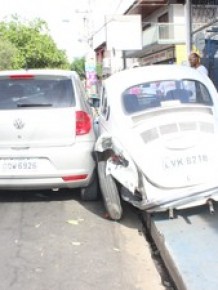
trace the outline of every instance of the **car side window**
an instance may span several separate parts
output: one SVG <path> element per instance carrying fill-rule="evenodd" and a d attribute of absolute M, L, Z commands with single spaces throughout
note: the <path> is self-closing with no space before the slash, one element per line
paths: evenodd
<path fill-rule="evenodd" d="M 76 87 L 80 98 L 79 100 L 83 107 L 85 107 L 85 110 L 91 114 L 92 114 L 92 112 L 90 106 L 89 106 L 85 91 L 84 87 L 83 86 L 82 81 L 80 79 L 76 79 L 75 82 Z"/>
<path fill-rule="evenodd" d="M 107 120 L 109 111 L 108 103 L 107 94 L 105 89 L 104 86 L 102 90 L 101 101 L 101 115 L 103 115 Z"/>
<path fill-rule="evenodd" d="M 199 93 L 202 100 L 202 103 L 211 105 L 212 103 L 212 99 L 211 101 L 210 95 L 207 89 L 203 84 L 199 83 Z"/>
<path fill-rule="evenodd" d="M 78 83 L 79 92 L 80 92 L 82 98 L 85 99 L 86 99 L 86 95 L 84 86 L 83 85 L 81 80 L 79 78 Z"/>
<path fill-rule="evenodd" d="M 195 103 L 208 105 L 212 105 L 213 103 L 210 94 L 205 85 L 197 81 L 190 80 L 186 80 L 184 81 L 183 82 L 183 87 L 189 91 L 190 93 L 191 91 L 191 96 L 189 99 L 189 103 Z"/>

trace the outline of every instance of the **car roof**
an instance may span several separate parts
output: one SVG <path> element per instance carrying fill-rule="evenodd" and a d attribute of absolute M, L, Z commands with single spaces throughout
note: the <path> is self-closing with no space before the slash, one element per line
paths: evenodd
<path fill-rule="evenodd" d="M 210 79 L 204 76 L 203 74 L 192 68 L 187 66 L 177 65 L 151 65 L 149 66 L 140 67 L 124 70 L 116 73 L 111 76 L 104 81 L 106 85 L 112 88 L 116 85 L 116 89 L 123 91 L 128 88 L 135 85 L 147 82 L 166 80 L 187 79 L 192 79 L 200 81 L 204 83 Z"/>
<path fill-rule="evenodd" d="M 78 74 L 74 71 L 67 70 L 55 69 L 30 69 L 26 70 L 22 69 L 24 70 L 10 70 L 0 71 L 0 76 L 17 75 L 27 74 L 42 75 L 57 75 L 69 77 L 74 76 L 74 77 L 78 77 Z"/>

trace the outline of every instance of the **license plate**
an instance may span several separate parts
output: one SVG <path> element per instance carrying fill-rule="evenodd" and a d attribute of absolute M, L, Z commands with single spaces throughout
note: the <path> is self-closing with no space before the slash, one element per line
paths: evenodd
<path fill-rule="evenodd" d="M 32 171 L 37 169 L 37 161 L 32 159 L 1 159 L 0 162 L 0 166 L 3 171 Z"/>
<path fill-rule="evenodd" d="M 165 158 L 163 165 L 164 169 L 174 169 L 186 167 L 190 166 L 206 164 L 209 160 L 208 155 L 206 154 L 197 154 L 199 155 L 194 155 L 186 156 L 175 158 Z"/>

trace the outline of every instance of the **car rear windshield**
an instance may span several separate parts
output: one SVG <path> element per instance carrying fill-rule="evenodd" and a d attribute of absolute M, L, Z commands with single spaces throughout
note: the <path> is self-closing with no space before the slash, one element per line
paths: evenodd
<path fill-rule="evenodd" d="M 74 91 L 71 79 L 65 77 L 55 76 L 35 76 L 30 78 L 26 77 L 12 76 L 14 77 L 8 77 L 0 80 L 0 110 L 8 109 L 27 108 L 40 108 L 44 107 L 49 108 L 61 108 L 73 106 L 75 105 L 75 98 Z"/>
<path fill-rule="evenodd" d="M 213 105 L 212 99 L 208 90 L 205 85 L 197 81 L 193 80 L 167 80 L 163 81 L 159 81 L 140 84 L 129 88 L 123 93 L 123 104 L 125 109 L 127 113 L 132 113 L 140 111 L 154 108 L 161 107 L 175 103 L 177 104 L 181 103 L 188 104 L 199 104 L 209 106 Z"/>

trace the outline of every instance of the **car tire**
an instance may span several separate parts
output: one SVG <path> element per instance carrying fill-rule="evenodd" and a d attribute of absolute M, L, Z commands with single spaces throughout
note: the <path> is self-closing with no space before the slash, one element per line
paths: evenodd
<path fill-rule="evenodd" d="M 101 161 L 99 162 L 98 163 L 98 168 L 99 184 L 103 199 L 105 207 L 108 213 L 109 217 L 113 220 L 120 220 L 122 216 L 123 211 L 122 209 L 121 202 L 118 189 L 116 183 L 114 179 L 111 175 L 106 175 L 106 163 L 105 161 Z"/>
<path fill-rule="evenodd" d="M 93 174 L 93 175 L 92 179 L 90 183 L 87 187 L 83 188 L 81 188 L 80 196 L 82 201 L 94 201 L 98 200 L 99 196 L 99 189 L 98 178 L 96 170 L 95 170 Z"/>

